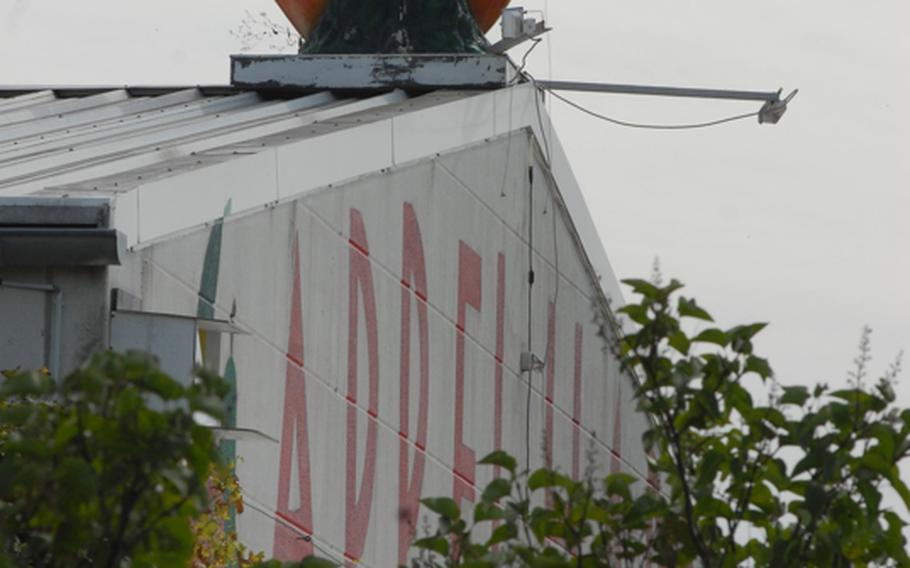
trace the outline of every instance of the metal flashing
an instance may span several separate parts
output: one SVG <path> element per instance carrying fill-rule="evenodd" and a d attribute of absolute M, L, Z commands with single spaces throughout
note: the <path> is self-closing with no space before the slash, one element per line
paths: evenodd
<path fill-rule="evenodd" d="M 63 198 L 41 197 L 0 197 L 0 228 L 23 227 L 41 227 L 48 228 L 59 227 L 108 228 L 110 214 L 110 201 L 105 198 Z"/>
<path fill-rule="evenodd" d="M 5 102 L 10 101 L 19 97 L 37 95 L 41 97 L 54 97 L 58 99 L 81 98 L 103 93 L 123 88 L 131 97 L 157 97 L 185 90 L 189 88 L 197 89 L 203 96 L 210 97 L 215 96 L 219 97 L 237 94 L 241 91 L 230 85 L 197 85 L 193 86 L 183 85 L 170 85 L 155 86 L 75 86 L 71 87 L 49 86 L 0 86 L 0 109 L 2 109 Z"/>
<path fill-rule="evenodd" d="M 430 91 L 438 89 L 495 89 L 505 87 L 514 77 L 515 70 L 507 56 L 490 54 L 372 54 L 368 55 L 235 55 L 231 57 L 231 70 L 232 84 L 238 88 L 276 91 L 289 90 L 313 91 L 326 89 L 337 90 L 376 91 L 395 89 L 414 91 Z"/>

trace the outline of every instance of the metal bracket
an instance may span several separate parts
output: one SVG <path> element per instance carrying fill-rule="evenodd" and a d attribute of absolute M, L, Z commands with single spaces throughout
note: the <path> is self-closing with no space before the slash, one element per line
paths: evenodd
<path fill-rule="evenodd" d="M 520 372 L 541 371 L 545 366 L 545 362 L 538 358 L 534 353 L 528 352 L 522 352 L 520 356 Z"/>

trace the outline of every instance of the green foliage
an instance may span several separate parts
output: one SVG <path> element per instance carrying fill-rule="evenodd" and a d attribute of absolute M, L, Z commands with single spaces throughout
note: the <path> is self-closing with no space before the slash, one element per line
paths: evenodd
<path fill-rule="evenodd" d="M 447 498 L 431 498 L 421 501 L 427 508 L 439 515 L 438 528 L 434 534 L 419 539 L 413 544 L 421 553 L 414 566 L 469 566 L 473 567 L 518 566 L 549 567 L 600 566 L 599 559 L 635 559 L 648 547 L 646 538 L 656 519 L 667 515 L 667 504 L 650 491 L 633 496 L 634 477 L 623 473 L 609 475 L 598 484 L 590 474 L 581 482 L 547 469 L 518 473 L 514 467 L 506 470 L 507 476 L 492 480 L 485 488 L 473 511 L 473 525 L 464 521 L 456 502 Z M 513 458 L 497 451 L 480 462 L 499 465 Z"/>
<path fill-rule="evenodd" d="M 910 566 L 903 530 L 905 522 L 882 498 L 888 487 L 899 495 L 901 512 L 910 510 L 910 491 L 900 477 L 899 466 L 910 454 L 910 411 L 896 409 L 892 383 L 900 368 L 896 363 L 877 383 L 865 383 L 869 331 L 865 332 L 849 388 L 830 392 L 827 387 L 780 386 L 774 381 L 769 362 L 753 353 L 753 340 L 766 324 L 741 325 L 726 330 L 715 326 L 711 315 L 694 301 L 677 295 L 683 285 L 631 280 L 626 283 L 640 296 L 639 302 L 618 310 L 638 325 L 618 344 L 627 372 L 637 380 L 636 398 L 639 410 L 651 417 L 651 427 L 642 435 L 652 477 L 663 483 L 638 488 L 635 477 L 616 473 L 598 481 L 590 469 L 584 480 L 573 480 L 556 471 L 516 472 L 515 459 L 499 451 L 480 462 L 504 468 L 509 476 L 491 481 L 474 507 L 472 524 L 468 524 L 452 499 L 424 499 L 424 506 L 439 515 L 437 530 L 413 543 L 420 552 L 416 566 L 600 566 L 655 565 L 723 567 L 745 565 L 783 567 Z"/>
<path fill-rule="evenodd" d="M 199 411 L 218 418 L 222 413 L 223 380 L 202 371 L 188 388 L 162 373 L 150 357 L 133 352 L 123 355 L 107 353 L 95 355 L 87 365 L 59 382 L 40 372 L 11 373 L 0 385 L 0 540 L 5 561 L 27 566 L 168 566 L 188 566 L 195 541 L 189 522 L 206 508 L 208 501 L 206 481 L 217 456 L 210 430 L 196 424 L 192 415 Z"/>

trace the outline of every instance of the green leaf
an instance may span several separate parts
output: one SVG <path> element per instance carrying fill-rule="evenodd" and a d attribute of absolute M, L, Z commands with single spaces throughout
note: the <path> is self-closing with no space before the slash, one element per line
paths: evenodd
<path fill-rule="evenodd" d="M 755 324 L 742 325 L 734 327 L 727 331 L 727 334 L 734 340 L 738 339 L 744 341 L 751 340 L 754 336 L 765 328 L 769 324 L 765 323 L 753 323 Z"/>
<path fill-rule="evenodd" d="M 36 372 L 24 372 L 15 374 L 11 378 L 7 378 L 0 383 L 0 398 L 5 399 L 16 397 L 40 397 L 49 395 L 55 390 L 55 384 L 53 379 Z"/>
<path fill-rule="evenodd" d="M 434 552 L 446 558 L 449 554 L 449 544 L 447 539 L 442 536 L 435 536 L 431 537 L 427 537 L 415 540 L 412 546 Z"/>
<path fill-rule="evenodd" d="M 712 497 L 703 497 L 698 500 L 695 505 L 696 515 L 701 516 L 728 518 L 733 517 L 733 512 L 729 503 L 720 499 Z"/>
<path fill-rule="evenodd" d="M 896 442 L 895 437 L 895 433 L 889 424 L 879 423 L 872 426 L 872 435 L 879 443 L 871 450 L 881 455 L 888 463 L 893 461 L 895 457 Z"/>
<path fill-rule="evenodd" d="M 507 523 L 502 525 L 501 525 L 495 529 L 486 544 L 487 547 L 491 547 L 499 543 L 514 539 L 518 536 L 517 527 L 511 523 Z"/>
<path fill-rule="evenodd" d="M 678 303 L 678 312 L 681 317 L 687 317 L 699 319 L 705 321 L 713 322 L 714 321 L 708 312 L 698 306 L 694 299 L 688 299 L 684 297 L 680 297 Z"/>
<path fill-rule="evenodd" d="M 557 486 L 556 475 L 558 474 L 548 469 L 542 468 L 533 472 L 528 479 L 528 490 L 535 491 L 542 488 Z"/>
<path fill-rule="evenodd" d="M 637 279 L 626 279 L 621 282 L 631 287 L 634 293 L 641 295 L 645 298 L 652 300 L 656 299 L 660 293 L 658 288 L 653 284 L 645 280 Z"/>
<path fill-rule="evenodd" d="M 744 369 L 746 373 L 750 372 L 755 373 L 766 379 L 772 376 L 773 372 L 768 361 L 765 359 L 751 354 L 746 360 L 745 368 Z"/>
<path fill-rule="evenodd" d="M 608 496 L 619 496 L 625 499 L 631 499 L 631 487 L 638 478 L 630 474 L 620 472 L 608 475 L 605 480 L 605 487 Z"/>
<path fill-rule="evenodd" d="M 340 565 L 330 560 L 313 556 L 309 556 L 302 561 L 299 566 L 301 568 L 336 568 Z"/>
<path fill-rule="evenodd" d="M 492 561 L 488 560 L 469 559 L 464 561 L 459 564 L 459 568 L 496 568 L 496 564 Z M 475 545 L 478 551 L 484 547 L 479 545 Z"/>
<path fill-rule="evenodd" d="M 830 393 L 829 396 L 851 403 L 853 405 L 858 406 L 860 411 L 870 410 L 877 411 L 883 410 L 888 405 L 885 401 L 879 397 L 863 390 L 859 389 L 844 389 L 836 391 Z"/>
<path fill-rule="evenodd" d="M 701 462 L 696 480 L 696 485 L 700 487 L 707 486 L 713 486 L 713 482 L 719 470 L 720 466 L 724 460 L 724 455 L 713 449 L 709 449 Z"/>
<path fill-rule="evenodd" d="M 868 452 L 863 455 L 860 461 L 861 465 L 887 478 L 889 478 L 891 474 L 891 464 L 880 455 L 880 454 L 872 452 Z"/>
<path fill-rule="evenodd" d="M 900 472 L 897 466 L 893 466 L 890 471 L 889 475 L 887 476 L 892 486 L 899 495 L 907 508 L 910 508 L 910 490 L 905 483 L 901 480 Z"/>
<path fill-rule="evenodd" d="M 188 520 L 175 515 L 160 520 L 155 527 L 155 535 L 158 541 L 157 555 L 162 565 L 185 565 L 192 555 L 193 547 L 193 535 L 189 526 Z"/>
<path fill-rule="evenodd" d="M 59 467 L 58 471 L 61 493 L 61 500 L 65 508 L 74 507 L 91 499 L 96 489 L 96 479 L 95 472 L 89 464 L 81 459 L 67 458 Z"/>
<path fill-rule="evenodd" d="M 776 514 L 778 511 L 777 503 L 770 489 L 765 483 L 759 481 L 753 484 L 750 500 L 753 504 L 760 508 L 765 514 Z"/>
<path fill-rule="evenodd" d="M 787 404 L 800 406 L 804 406 L 810 395 L 806 386 L 785 386 L 783 389 L 784 393 L 780 398 L 778 402 L 781 404 Z"/>
<path fill-rule="evenodd" d="M 474 522 L 478 523 L 491 520 L 500 520 L 506 517 L 505 511 L 493 503 L 482 501 L 476 505 L 474 511 Z"/>
<path fill-rule="evenodd" d="M 425 498 L 420 501 L 422 504 L 432 511 L 443 517 L 454 520 L 460 518 L 460 509 L 454 500 L 450 498 L 441 497 L 439 498 Z"/>
<path fill-rule="evenodd" d="M 682 330 L 677 330 L 669 337 L 668 344 L 682 355 L 688 355 L 691 344 L 690 340 Z"/>
<path fill-rule="evenodd" d="M 726 333 L 719 329 L 715 328 L 711 328 L 703 331 L 696 336 L 692 341 L 699 342 L 712 343 L 724 347 L 728 344 L 729 340 Z"/>
<path fill-rule="evenodd" d="M 147 374 L 140 383 L 144 389 L 156 394 L 163 400 L 168 401 L 180 398 L 184 393 L 185 389 L 181 384 L 163 373 L 158 372 Z"/>
<path fill-rule="evenodd" d="M 500 478 L 493 480 L 488 484 L 483 493 L 482 498 L 485 502 L 492 503 L 510 494 L 512 489 L 512 485 L 510 481 L 506 479 Z"/>
<path fill-rule="evenodd" d="M 499 466 L 514 474 L 517 467 L 517 462 L 515 458 L 504 451 L 500 450 L 496 450 L 488 455 L 478 462 L 478 464 Z"/>
<path fill-rule="evenodd" d="M 628 304 L 616 310 L 618 314 L 626 314 L 632 321 L 641 325 L 645 325 L 649 322 L 648 309 L 647 307 L 639 304 Z"/>
<path fill-rule="evenodd" d="M 802 473 L 820 468 L 821 464 L 821 460 L 818 453 L 811 452 L 796 464 L 791 474 L 791 477 L 796 477 Z"/>
<path fill-rule="evenodd" d="M 822 510 L 827 500 L 827 495 L 823 487 L 816 483 L 809 483 L 805 492 L 805 502 L 806 510 L 813 516 L 817 516 Z"/>

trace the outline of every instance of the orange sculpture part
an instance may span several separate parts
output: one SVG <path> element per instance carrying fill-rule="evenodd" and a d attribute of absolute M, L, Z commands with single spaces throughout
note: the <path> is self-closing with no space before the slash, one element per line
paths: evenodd
<path fill-rule="evenodd" d="M 328 0 L 275 0 L 293 26 L 303 38 L 308 38 L 313 29 L 325 10 L 326 5 Z"/>
<path fill-rule="evenodd" d="M 328 0 L 275 0 L 293 26 L 304 38 L 308 38 L 325 10 Z M 469 0 L 471 11 L 480 28 L 485 32 L 489 31 L 500 16 L 504 8 L 509 4 L 511 0 Z"/>
<path fill-rule="evenodd" d="M 500 16 L 504 8 L 508 6 L 511 0 L 470 0 L 470 7 L 473 15 L 479 26 L 485 33 L 491 29 Z"/>

